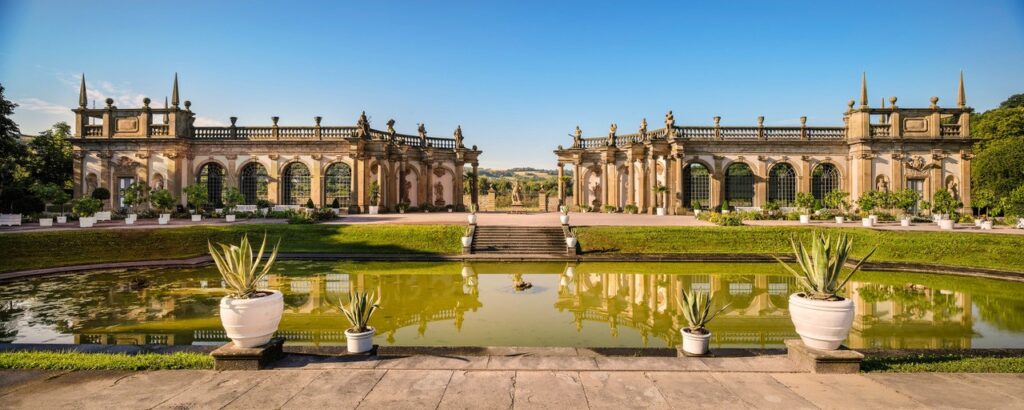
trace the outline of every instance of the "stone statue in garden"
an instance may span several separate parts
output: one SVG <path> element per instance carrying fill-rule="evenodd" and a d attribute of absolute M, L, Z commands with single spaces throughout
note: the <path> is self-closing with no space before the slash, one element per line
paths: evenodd
<path fill-rule="evenodd" d="M 512 206 L 521 206 L 523 199 L 523 190 L 521 185 L 518 180 L 513 180 L 512 190 Z"/>

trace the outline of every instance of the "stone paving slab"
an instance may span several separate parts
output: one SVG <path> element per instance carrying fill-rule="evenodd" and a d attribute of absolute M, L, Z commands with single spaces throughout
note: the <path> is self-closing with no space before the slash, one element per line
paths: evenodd
<path fill-rule="evenodd" d="M 525 408 L 583 409 L 588 408 L 779 408 L 790 409 L 813 408 L 1024 408 L 1024 374 L 870 374 L 836 375 L 799 373 L 741 373 L 633 370 L 476 370 L 330 369 L 303 368 L 256 371 L 200 371 L 184 370 L 139 372 L 103 371 L 52 372 L 42 371 L 0 371 L 0 409 L 32 409 L 95 408 L 126 410 L 156 408 L 283 408 L 306 409 L 328 408 L 451 409 L 476 408 L 496 409 Z"/>

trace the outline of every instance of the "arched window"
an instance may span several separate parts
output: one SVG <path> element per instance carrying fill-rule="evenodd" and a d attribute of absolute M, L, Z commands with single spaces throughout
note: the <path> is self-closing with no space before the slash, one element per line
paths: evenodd
<path fill-rule="evenodd" d="M 768 202 L 777 201 L 783 206 L 791 206 L 792 202 L 795 198 L 796 188 L 796 175 L 792 166 L 786 163 L 779 163 L 772 167 L 769 173 L 768 186 Z"/>
<path fill-rule="evenodd" d="M 834 165 L 825 163 L 817 166 L 812 173 L 812 193 L 814 198 L 822 201 L 825 195 L 833 191 L 840 189 L 840 182 L 838 170 Z"/>
<path fill-rule="evenodd" d="M 281 203 L 284 205 L 304 205 L 310 198 L 310 173 L 308 168 L 302 163 L 297 162 L 288 165 L 283 172 L 282 181 L 282 199 Z"/>
<path fill-rule="evenodd" d="M 347 208 L 351 202 L 351 197 L 352 175 L 350 166 L 344 163 L 336 163 L 329 166 L 324 177 L 324 206 L 332 206 L 335 199 L 338 200 L 340 208 Z"/>
<path fill-rule="evenodd" d="M 196 180 L 197 184 L 207 187 L 208 201 L 205 207 L 220 207 L 222 203 L 222 194 L 224 174 L 224 169 L 219 165 L 215 163 L 206 163 L 201 169 Z"/>
<path fill-rule="evenodd" d="M 741 162 L 736 162 L 729 166 L 726 171 L 725 186 L 726 190 L 725 194 L 725 198 L 730 206 L 748 207 L 753 205 L 754 189 L 754 174 L 748 165 Z"/>
<path fill-rule="evenodd" d="M 698 201 L 703 208 L 709 206 L 710 190 L 710 172 L 705 166 L 699 163 L 689 163 L 683 170 L 683 180 L 685 185 L 683 205 L 687 207 L 691 206 L 694 200 Z"/>
<path fill-rule="evenodd" d="M 240 190 L 244 197 L 245 204 L 253 205 L 259 200 L 266 200 L 268 197 L 268 192 L 269 176 L 264 166 L 258 163 L 254 162 L 246 165 L 242 168 L 239 178 L 239 184 Z"/>

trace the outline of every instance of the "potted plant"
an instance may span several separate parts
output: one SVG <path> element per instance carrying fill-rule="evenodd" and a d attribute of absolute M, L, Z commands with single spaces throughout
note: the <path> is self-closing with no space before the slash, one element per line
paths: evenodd
<path fill-rule="evenodd" d="M 565 205 L 559 206 L 559 220 L 561 225 L 568 225 L 570 221 L 569 211 L 569 207 Z"/>
<path fill-rule="evenodd" d="M 723 200 L 721 206 L 721 214 L 728 214 L 730 211 L 730 205 L 728 200 Z"/>
<path fill-rule="evenodd" d="M 104 203 L 110 199 L 111 195 L 110 191 L 104 187 L 96 187 L 89 196 L 100 201 L 101 201 L 101 205 L 100 210 L 102 210 L 105 205 Z"/>
<path fill-rule="evenodd" d="M 639 210 L 637 206 L 637 205 L 631 203 L 626 205 L 623 208 L 623 212 L 627 214 L 637 214 Z"/>
<path fill-rule="evenodd" d="M 845 215 L 848 213 L 850 205 L 847 199 L 849 193 L 843 191 L 835 190 L 825 195 L 824 200 L 826 206 L 832 209 L 835 209 L 841 213 L 841 215 L 835 216 L 835 222 L 842 225 L 845 221 Z"/>
<path fill-rule="evenodd" d="M 954 228 L 954 221 L 949 217 L 956 212 L 963 204 L 956 200 L 949 191 L 943 189 L 936 192 L 933 197 L 932 206 L 933 212 L 939 214 L 938 224 L 941 229 L 946 230 L 950 230 Z"/>
<path fill-rule="evenodd" d="M 57 223 L 63 224 L 67 222 L 67 217 L 65 214 L 65 206 L 71 199 L 71 195 L 70 195 L 62 189 L 57 191 L 55 196 L 51 198 L 51 202 L 55 205 L 60 206 L 60 212 L 56 219 Z"/>
<path fill-rule="evenodd" d="M 370 351 L 373 347 L 372 338 L 375 332 L 374 328 L 368 325 L 369 320 L 372 315 L 379 306 L 379 298 L 375 300 L 374 293 L 357 292 L 350 294 L 350 302 L 348 307 L 342 306 L 342 311 L 352 326 L 344 331 L 347 342 L 347 350 L 351 353 L 361 353 Z"/>
<path fill-rule="evenodd" d="M 79 218 L 80 227 L 85 228 L 92 227 L 96 222 L 94 214 L 102 208 L 102 202 L 98 199 L 87 197 L 83 197 L 73 201 L 72 210 Z"/>
<path fill-rule="evenodd" d="M 229 187 L 224 190 L 222 197 L 225 207 L 225 218 L 226 222 L 234 222 L 236 219 L 235 210 L 238 205 L 245 201 L 244 196 L 238 188 L 234 187 Z"/>
<path fill-rule="evenodd" d="M 399 213 L 403 214 L 410 208 L 410 204 L 407 202 L 402 202 L 398 204 L 397 203 L 396 207 Z"/>
<path fill-rule="evenodd" d="M 476 214 L 478 210 L 478 205 L 476 204 L 470 204 L 468 209 L 469 213 L 467 216 L 467 220 L 470 225 L 475 225 L 477 222 L 477 216 Z"/>
<path fill-rule="evenodd" d="M 39 183 L 31 185 L 30 190 L 32 193 L 46 204 L 54 204 L 61 199 L 66 203 L 67 194 L 58 186 L 52 183 L 44 184 L 37 184 Z M 53 218 L 46 218 L 41 216 L 39 219 L 39 225 L 45 227 L 52 226 L 53 222 Z M 63 221 L 58 220 L 58 222 L 63 223 L 66 219 Z M 60 198 L 62 196 L 65 198 Z"/>
<path fill-rule="evenodd" d="M 374 215 L 379 214 L 379 207 L 380 189 L 378 181 L 372 181 L 370 187 L 369 191 L 370 199 L 369 214 Z"/>
<path fill-rule="evenodd" d="M 277 330 L 283 313 L 283 296 L 280 291 L 259 289 L 260 282 L 265 278 L 277 257 L 279 244 L 275 245 L 270 256 L 264 264 L 260 266 L 267 240 L 265 235 L 258 252 L 254 253 L 246 235 L 242 237 L 239 245 L 218 244 L 221 249 L 217 249 L 208 241 L 209 252 L 228 289 L 229 293 L 220 300 L 220 318 L 226 334 L 237 347 L 246 348 L 260 346 L 266 344 Z"/>
<path fill-rule="evenodd" d="M 873 211 L 877 205 L 877 197 L 874 191 L 868 191 L 859 197 L 857 201 L 862 217 L 862 226 L 867 227 L 874 227 L 875 220 L 872 217 Z"/>
<path fill-rule="evenodd" d="M 332 212 L 333 212 L 335 216 L 340 215 L 340 199 L 337 197 L 335 197 L 332 202 L 331 205 Z M 399 204 L 399 208 L 401 212 L 401 204 Z"/>
<path fill-rule="evenodd" d="M 808 224 L 810 221 L 810 214 L 814 208 L 815 200 L 814 196 L 808 192 L 798 192 L 795 196 L 794 203 L 801 211 L 799 218 L 801 224 Z"/>
<path fill-rule="evenodd" d="M 657 207 L 656 208 L 656 216 L 666 216 L 666 210 L 664 206 L 664 203 L 666 199 L 665 197 L 668 191 L 667 187 L 661 184 L 657 184 L 655 190 L 656 195 L 655 199 Z"/>
<path fill-rule="evenodd" d="M 130 225 L 136 221 L 138 215 L 134 211 L 134 207 L 145 203 L 150 192 L 150 188 L 148 185 L 137 182 L 131 184 L 122 191 L 122 201 L 127 208 L 129 213 L 126 217 L 125 222 Z"/>
<path fill-rule="evenodd" d="M 471 246 L 473 237 L 471 236 L 472 234 L 472 228 L 470 227 L 466 227 L 465 231 L 464 229 L 464 234 L 461 238 L 462 247 L 467 248 Z"/>
<path fill-rule="evenodd" d="M 906 189 L 898 192 L 895 196 L 894 201 L 895 205 L 903 211 L 903 214 L 901 218 L 901 226 L 906 227 L 910 227 L 913 217 L 913 212 L 915 207 L 920 199 L 920 196 L 918 192 L 912 189 Z"/>
<path fill-rule="evenodd" d="M 702 205 L 700 201 L 696 199 L 692 199 L 694 200 L 691 200 L 691 207 L 693 210 L 695 216 L 699 216 L 702 210 Z"/>
<path fill-rule="evenodd" d="M 565 238 L 566 245 L 568 249 L 569 248 L 575 249 L 578 241 L 577 236 L 576 238 L 574 229 L 570 229 L 569 234 L 570 235 Z"/>
<path fill-rule="evenodd" d="M 159 224 L 164 225 L 169 222 L 171 215 L 168 211 L 173 208 L 176 201 L 175 199 L 169 191 L 165 189 L 160 189 L 153 192 L 150 196 L 150 203 L 161 212 L 158 219 Z"/>
<path fill-rule="evenodd" d="M 198 184 L 194 184 L 186 187 L 184 191 L 188 205 L 191 205 L 192 217 L 192 222 L 200 222 L 202 219 L 201 207 L 208 202 L 208 194 L 207 189 L 205 186 Z"/>
<path fill-rule="evenodd" d="M 728 304 L 715 312 L 712 308 L 713 301 L 709 293 L 704 291 L 690 292 L 683 290 L 681 297 L 681 305 L 684 316 L 690 326 L 680 329 L 683 352 L 687 355 L 700 356 L 708 354 L 711 332 L 706 329 L 706 325 L 716 316 L 728 307 Z"/>
<path fill-rule="evenodd" d="M 257 199 L 256 202 L 257 213 L 261 214 L 265 216 L 269 214 L 270 210 L 273 208 L 274 204 L 266 199 Z"/>
<path fill-rule="evenodd" d="M 789 299 L 789 311 L 796 330 L 806 346 L 816 349 L 827 350 L 836 350 L 847 337 L 854 318 L 854 304 L 852 299 L 842 297 L 838 294 L 852 277 L 870 257 L 877 247 L 866 254 L 844 278 L 842 271 L 854 244 L 844 235 L 840 235 L 835 238 L 819 233 L 812 234 L 810 249 L 805 248 L 803 244 L 791 239 L 794 254 L 799 270 L 793 268 L 776 257 L 786 270 L 795 276 L 803 291 L 791 295 Z"/>

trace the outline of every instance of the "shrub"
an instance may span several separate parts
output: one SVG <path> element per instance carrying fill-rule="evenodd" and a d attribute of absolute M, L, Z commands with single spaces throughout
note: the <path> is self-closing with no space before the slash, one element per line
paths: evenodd
<path fill-rule="evenodd" d="M 946 214 L 951 215 L 956 213 L 957 209 L 961 207 L 962 203 L 954 198 L 950 192 L 944 189 L 943 189 L 936 192 L 933 196 L 932 208 L 934 212 L 941 214 Z"/>
<path fill-rule="evenodd" d="M 916 191 L 912 189 L 905 189 L 896 193 L 895 194 L 894 205 L 908 214 L 912 212 L 920 199 L 920 194 Z"/>
<path fill-rule="evenodd" d="M 848 212 L 850 205 L 849 201 L 846 199 L 849 197 L 849 193 L 843 191 L 835 190 L 825 195 L 824 200 L 826 207 L 842 211 L 844 213 Z"/>
<path fill-rule="evenodd" d="M 187 203 L 192 206 L 195 211 L 199 213 L 201 207 L 208 202 L 208 194 L 206 186 L 198 184 L 193 184 L 188 186 L 184 189 L 184 193 L 186 196 Z"/>
<path fill-rule="evenodd" d="M 690 204 L 692 209 L 697 210 L 698 210 L 702 209 L 702 205 L 700 201 L 696 199 L 692 199 Z"/>
<path fill-rule="evenodd" d="M 147 185 L 142 183 L 136 182 L 125 188 L 122 192 L 122 200 L 124 204 L 129 210 L 133 209 L 135 205 L 139 205 L 145 203 L 150 193 L 151 188 Z"/>
<path fill-rule="evenodd" d="M 102 208 L 102 202 L 100 199 L 83 197 L 73 201 L 72 210 L 74 214 L 80 217 L 88 217 L 94 214 Z"/>
<path fill-rule="evenodd" d="M 309 198 L 306 203 L 305 205 L 307 209 L 314 209 L 315 207 L 315 205 L 311 198 Z"/>
<path fill-rule="evenodd" d="M 798 211 L 792 211 L 785 214 L 785 219 L 791 221 L 795 221 L 800 219 L 801 213 Z"/>
<path fill-rule="evenodd" d="M 102 201 L 106 201 L 110 199 L 111 195 L 110 191 L 106 188 L 102 187 L 96 187 L 91 194 L 91 198 Z"/>
<path fill-rule="evenodd" d="M 340 202 L 339 198 L 335 197 L 332 202 L 331 204 L 331 208 L 335 208 L 336 209 L 340 208 Z M 401 205 L 403 204 L 398 204 Z"/>
<path fill-rule="evenodd" d="M 680 303 L 683 311 L 684 316 L 688 323 L 688 328 L 691 334 L 707 334 L 706 326 L 712 319 L 726 309 L 730 305 L 726 305 L 716 311 L 712 310 L 713 300 L 711 296 L 708 292 L 702 291 L 691 292 L 684 290 L 681 295 L 681 299 Z"/>
<path fill-rule="evenodd" d="M 707 217 L 708 221 L 720 226 L 743 226 L 743 216 L 739 213 L 733 213 L 725 214 L 714 212 Z"/>
<path fill-rule="evenodd" d="M 164 189 L 160 189 L 153 192 L 150 196 L 150 201 L 153 206 L 164 213 L 174 207 L 176 200 L 168 190 Z"/>
<path fill-rule="evenodd" d="M 815 199 L 811 193 L 805 192 L 799 192 L 795 194 L 794 205 L 806 214 L 813 210 L 815 203 Z"/>
<path fill-rule="evenodd" d="M 771 214 L 780 211 L 781 207 L 781 203 L 777 200 L 773 200 L 767 202 L 762 208 L 764 212 Z"/>
<path fill-rule="evenodd" d="M 258 209 L 268 209 L 273 207 L 274 205 L 273 203 L 266 199 L 259 199 L 256 201 L 256 205 Z"/>
<path fill-rule="evenodd" d="M 238 188 L 234 187 L 229 187 L 224 190 L 222 195 L 225 207 L 225 212 L 230 213 L 234 210 L 235 207 L 245 201 L 244 196 Z"/>
<path fill-rule="evenodd" d="M 864 193 L 857 199 L 857 203 L 859 208 L 861 212 L 867 213 L 871 213 L 878 205 L 878 195 L 876 191 L 869 191 Z"/>
<path fill-rule="evenodd" d="M 616 207 L 612 205 L 606 205 L 604 206 L 603 207 L 603 211 L 606 213 L 614 213 L 617 211 L 617 207 Z"/>
<path fill-rule="evenodd" d="M 625 213 L 630 214 L 634 214 L 638 213 L 638 207 L 634 204 L 627 204 L 623 209 Z"/>

